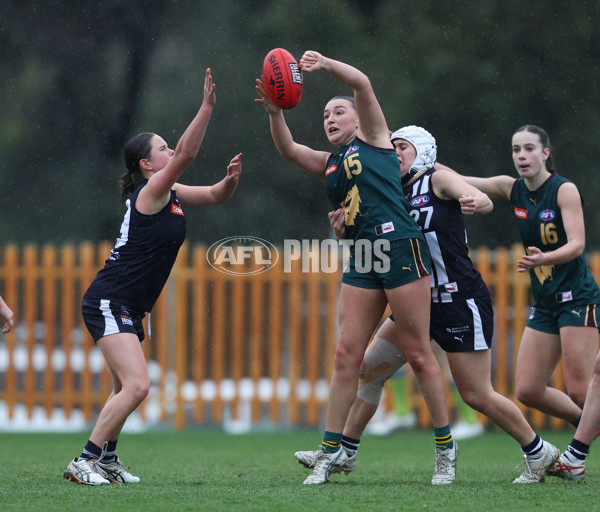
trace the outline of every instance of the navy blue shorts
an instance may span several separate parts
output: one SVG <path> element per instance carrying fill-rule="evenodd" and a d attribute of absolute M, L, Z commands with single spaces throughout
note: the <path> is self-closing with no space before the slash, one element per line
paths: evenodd
<path fill-rule="evenodd" d="M 431 315 L 430 336 L 447 352 L 464 352 L 490 349 L 492 344 L 494 318 L 491 297 L 485 296 L 449 303 L 431 303 Z"/>
<path fill-rule="evenodd" d="M 437 342 L 445 352 L 466 352 L 490 349 L 492 344 L 494 317 L 490 295 L 448 303 L 431 303 L 430 337 Z M 389 318 L 393 320 L 393 314 Z"/>
<path fill-rule="evenodd" d="M 140 342 L 144 340 L 145 335 L 142 323 L 145 313 L 133 310 L 129 307 L 107 299 L 92 299 L 84 297 L 81 309 L 84 322 L 94 341 L 95 342 L 102 337 L 119 333 L 131 333 L 137 335 Z"/>

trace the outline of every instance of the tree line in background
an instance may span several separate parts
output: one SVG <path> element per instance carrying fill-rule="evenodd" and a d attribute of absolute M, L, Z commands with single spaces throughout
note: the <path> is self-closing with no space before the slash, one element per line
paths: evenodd
<path fill-rule="evenodd" d="M 600 54 L 600 37 L 596 26 L 600 9 L 597 1 L 564 2 L 553 0 L 525 7 L 518 0 L 466 2 L 428 2 L 312 0 L 223 0 L 216 2 L 189 0 L 135 0 L 110 2 L 38 0 L 26 3 L 8 0 L 0 11 L 1 118 L 0 123 L 0 243 L 56 243 L 115 240 L 123 211 L 117 182 L 124 170 L 122 149 L 127 139 L 141 131 L 157 132 L 173 147 L 201 103 L 204 70 L 211 67 L 217 88 L 217 104 L 200 154 L 181 182 L 208 185 L 222 178 L 230 157 L 242 151 L 244 171 L 235 198 L 221 207 L 188 212 L 189 242 L 210 244 L 223 237 L 239 235 L 262 237 L 277 245 L 287 238 L 323 238 L 331 236 L 326 214 L 330 209 L 322 184 L 286 162 L 274 149 L 264 109 L 255 103 L 254 80 L 259 77 L 264 55 L 274 47 L 285 47 L 298 59 L 306 48 L 353 64 L 369 75 L 392 130 L 411 123 L 424 126 L 438 139 L 438 160 L 462 173 L 486 176 L 515 173 L 510 154 L 511 135 L 521 124 L 539 124 L 550 134 L 558 171 L 577 183 L 584 196 L 588 249 L 597 249 L 600 242 L 597 201 L 599 186 L 595 176 L 598 159 Z M 332 95 L 349 93 L 323 73 L 306 74 L 302 102 L 285 116 L 297 140 L 312 147 L 329 149 L 322 127 L 322 107 Z M 519 240 L 508 204 L 498 203 L 493 214 L 468 220 L 471 245 L 509 245 Z"/>

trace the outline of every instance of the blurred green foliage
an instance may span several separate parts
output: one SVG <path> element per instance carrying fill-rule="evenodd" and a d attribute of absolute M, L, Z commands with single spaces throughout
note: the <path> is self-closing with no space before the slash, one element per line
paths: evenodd
<path fill-rule="evenodd" d="M 439 161 L 469 175 L 515 174 L 509 151 L 513 130 L 526 123 L 539 124 L 550 133 L 558 171 L 577 183 L 585 199 L 588 250 L 597 249 L 600 236 L 597 208 L 598 184 L 592 179 L 600 155 L 596 136 L 600 131 L 598 83 L 600 75 L 599 1 L 583 0 L 574 3 L 555 0 L 525 4 L 516 0 L 467 2 L 446 0 L 411 2 L 395 0 L 222 0 L 215 2 L 188 0 L 77 1 L 37 0 L 26 2 L 8 0 L 0 8 L 0 192 L 1 243 L 58 243 L 116 239 L 123 214 L 117 181 L 124 170 L 121 151 L 127 139 L 141 131 L 159 132 L 173 147 L 201 103 L 204 70 L 211 66 L 217 88 L 217 103 L 200 155 L 181 181 L 190 184 L 210 184 L 222 178 L 229 158 L 242 151 L 244 170 L 237 193 L 226 205 L 187 211 L 190 243 L 210 243 L 229 235 L 261 236 L 278 245 L 286 238 L 323 238 L 331 236 L 326 214 L 330 208 L 322 184 L 282 159 L 273 146 L 264 109 L 255 103 L 254 79 L 259 77 L 263 58 L 270 49 L 283 46 L 298 58 L 308 48 L 359 67 L 370 77 L 392 130 L 407 124 L 420 124 L 437 136 Z M 301 105 L 285 114 L 296 141 L 321 149 L 331 149 L 322 130 L 322 108 L 331 95 L 349 93 L 329 77 L 319 73 L 306 75 Z M 508 204 L 499 202 L 491 215 L 468 219 L 470 245 L 507 245 L 519 241 Z"/>

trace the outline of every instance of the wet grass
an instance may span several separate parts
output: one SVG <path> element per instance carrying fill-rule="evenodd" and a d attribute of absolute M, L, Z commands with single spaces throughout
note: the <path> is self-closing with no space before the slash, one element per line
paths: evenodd
<path fill-rule="evenodd" d="M 495 432 L 459 443 L 458 475 L 454 484 L 447 486 L 430 486 L 434 460 L 432 433 L 425 431 L 404 431 L 385 437 L 363 436 L 357 469 L 349 475 L 334 475 L 330 484 L 321 486 L 303 486 L 302 482 L 308 473 L 293 457 L 294 450 L 315 448 L 320 440 L 319 430 L 251 434 L 235 436 L 216 431 L 199 429 L 182 432 L 162 432 L 123 435 L 119 443 L 119 455 L 131 472 L 141 477 L 141 484 L 92 487 L 76 485 L 63 479 L 62 472 L 71 457 L 78 455 L 86 438 L 80 434 L 2 434 L 0 458 L 0 511 L 50 511 L 78 510 L 163 511 L 196 510 L 219 511 L 373 511 L 404 510 L 467 511 L 599 510 L 600 461 L 591 454 L 587 466 L 587 482 L 580 484 L 548 478 L 546 483 L 535 485 L 515 485 L 511 483 L 523 468 L 514 469 L 521 459 L 519 446 L 504 433 Z M 543 436 L 563 451 L 573 435 L 567 432 L 546 432 Z"/>

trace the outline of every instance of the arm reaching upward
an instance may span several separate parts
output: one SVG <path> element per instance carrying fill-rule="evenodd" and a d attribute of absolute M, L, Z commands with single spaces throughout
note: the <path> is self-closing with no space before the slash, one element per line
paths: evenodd
<path fill-rule="evenodd" d="M 364 73 L 350 65 L 324 56 L 315 51 L 310 50 L 305 52 L 300 60 L 299 64 L 302 71 L 308 73 L 319 70 L 324 71 L 335 79 L 353 89 L 357 112 L 359 119 L 358 135 L 366 142 L 378 147 L 390 147 L 389 130 L 382 110 L 376 97 L 369 79 Z"/>
<path fill-rule="evenodd" d="M 139 211 L 147 214 L 156 213 L 166 205 L 169 200 L 170 192 L 177 180 L 192 162 L 195 158 L 203 141 L 213 108 L 216 102 L 215 86 L 210 69 L 206 70 L 204 86 L 204 97 L 202 105 L 196 115 L 179 140 L 174 151 L 170 150 L 159 137 L 157 149 L 153 146 L 151 158 L 140 161 L 140 165 L 146 172 L 150 174 L 148 183 L 142 190 L 137 198 L 136 206 Z M 155 150 L 172 152 L 165 166 L 161 167 L 163 160 L 155 157 Z"/>
<path fill-rule="evenodd" d="M 282 156 L 317 178 L 324 179 L 327 160 L 329 156 L 329 152 L 313 150 L 307 146 L 296 143 L 287 125 L 281 108 L 277 107 L 268 95 L 263 82 L 259 79 L 256 80 L 256 89 L 260 97 L 254 100 L 263 106 L 269 115 L 271 135 L 277 149 Z"/>

